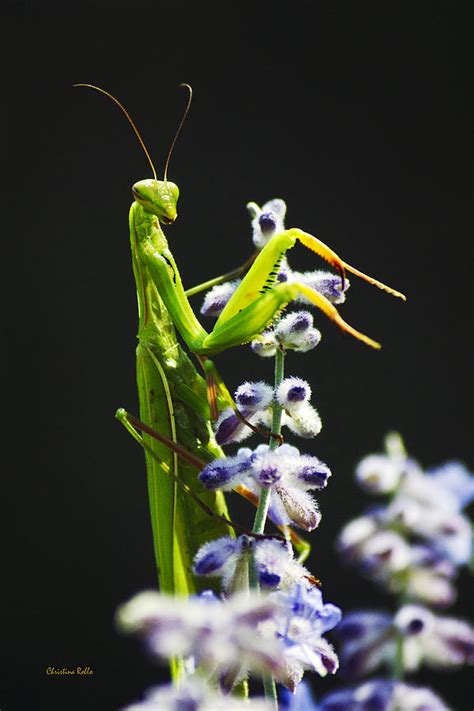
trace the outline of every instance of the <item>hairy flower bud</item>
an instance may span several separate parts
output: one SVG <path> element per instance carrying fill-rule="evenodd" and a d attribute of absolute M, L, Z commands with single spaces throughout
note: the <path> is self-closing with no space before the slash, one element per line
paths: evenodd
<path fill-rule="evenodd" d="M 200 310 L 200 313 L 205 316 L 211 316 L 217 318 L 227 304 L 241 282 L 241 280 L 235 280 L 214 286 L 211 290 L 207 292 Z"/>

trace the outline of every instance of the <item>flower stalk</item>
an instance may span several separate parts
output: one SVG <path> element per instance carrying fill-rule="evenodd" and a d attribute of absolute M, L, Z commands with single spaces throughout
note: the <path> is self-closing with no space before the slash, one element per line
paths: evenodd
<path fill-rule="evenodd" d="M 260 534 L 264 532 L 265 525 L 267 516 L 271 490 L 271 487 L 262 488 L 256 513 L 252 532 Z M 280 442 L 278 437 L 281 433 L 281 424 L 283 408 L 278 402 L 275 402 L 272 408 L 272 435 L 277 435 L 271 437 L 269 447 L 271 451 L 275 450 Z M 284 379 L 284 362 L 285 354 L 283 349 L 280 347 L 276 350 L 275 359 L 275 376 L 274 374 L 275 392 Z"/>
<path fill-rule="evenodd" d="M 262 488 L 256 513 L 252 531 L 259 534 L 264 532 L 270 499 L 271 487 Z M 275 356 L 275 365 L 274 378 L 275 392 L 284 379 L 284 360 L 285 354 L 283 348 L 279 347 L 276 351 Z M 278 706 L 275 680 L 272 675 L 263 675 L 263 684 L 265 697 L 277 710 Z M 282 406 L 279 403 L 275 401 L 272 411 L 272 435 L 281 435 Z M 256 571 L 255 560 L 251 562 L 249 579 L 250 587 L 259 590 L 258 576 Z M 278 436 L 271 436 L 269 447 L 272 451 L 276 449 L 279 443 Z"/>

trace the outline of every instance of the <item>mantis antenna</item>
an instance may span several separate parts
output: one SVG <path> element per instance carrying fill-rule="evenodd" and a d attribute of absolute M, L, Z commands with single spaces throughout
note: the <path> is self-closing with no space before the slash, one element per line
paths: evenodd
<path fill-rule="evenodd" d="M 170 148 L 168 154 L 165 165 L 164 172 L 164 181 L 167 182 L 167 172 L 171 156 L 173 152 L 176 142 L 186 118 L 190 108 L 192 100 L 193 94 L 192 87 L 186 83 L 182 83 L 178 86 L 184 87 L 188 90 L 189 94 L 188 101 L 186 107 L 179 125 L 174 137 Z"/>
<path fill-rule="evenodd" d="M 117 98 L 104 89 L 94 85 L 86 83 L 73 84 L 73 87 L 84 87 L 93 89 L 103 94 L 112 100 L 121 110 L 127 118 L 135 133 L 151 167 L 155 181 L 157 180 L 157 174 L 149 153 L 139 132 L 129 113 Z M 177 133 L 178 134 L 184 119 L 183 119 Z M 172 149 L 176 138 L 176 135 L 172 145 Z M 168 155 L 168 160 L 166 165 L 168 165 L 169 157 Z"/>

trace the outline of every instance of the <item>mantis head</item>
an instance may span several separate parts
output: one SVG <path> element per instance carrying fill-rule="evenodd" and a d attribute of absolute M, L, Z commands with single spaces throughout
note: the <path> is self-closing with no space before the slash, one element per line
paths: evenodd
<path fill-rule="evenodd" d="M 147 179 L 136 182 L 132 187 L 132 193 L 135 201 L 141 205 L 146 212 L 155 215 L 162 224 L 171 224 L 176 220 L 177 212 L 176 208 L 179 195 L 179 189 L 177 185 L 168 181 L 161 181 L 154 179 Z"/>
<path fill-rule="evenodd" d="M 188 90 L 188 101 L 183 115 L 170 147 L 164 169 L 164 181 L 158 180 L 154 164 L 137 128 L 129 113 L 117 98 L 101 87 L 86 83 L 81 83 L 73 85 L 79 87 L 87 87 L 105 95 L 117 105 L 125 116 L 133 129 L 151 167 L 154 179 L 146 179 L 135 183 L 132 187 L 133 198 L 148 213 L 155 215 L 162 224 L 171 224 L 176 220 L 177 214 L 176 207 L 179 195 L 179 189 L 177 185 L 167 180 L 167 173 L 170 160 L 175 144 L 187 115 L 192 101 L 192 89 L 190 85 L 185 83 L 180 85 Z"/>

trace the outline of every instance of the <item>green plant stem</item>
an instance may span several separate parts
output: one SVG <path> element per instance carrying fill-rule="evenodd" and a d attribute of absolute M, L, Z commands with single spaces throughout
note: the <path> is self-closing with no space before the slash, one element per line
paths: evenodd
<path fill-rule="evenodd" d="M 259 501 L 252 531 L 259 534 L 264 532 L 270 499 L 271 487 L 261 489 Z M 274 404 L 272 412 L 272 433 L 277 436 L 271 437 L 269 446 L 270 450 L 276 449 L 279 444 L 279 439 L 278 437 L 281 433 L 281 424 L 283 408 L 278 404 Z M 263 675 L 263 682 L 265 697 L 273 706 L 276 709 L 278 709 L 276 686 L 273 675 Z M 284 378 L 284 351 L 278 347 L 275 358 L 275 372 L 274 379 L 275 393 Z M 254 561 L 251 561 L 249 573 L 249 577 L 250 589 L 259 590 L 259 583 Z"/>
<path fill-rule="evenodd" d="M 275 392 L 282 382 L 284 377 L 284 362 L 285 354 L 283 349 L 278 348 L 276 352 L 275 361 L 274 382 Z M 272 433 L 276 435 L 281 435 L 282 406 L 275 404 L 272 411 Z M 270 441 L 270 449 L 272 450 L 276 449 L 279 443 L 278 437 L 272 437 Z"/>
<path fill-rule="evenodd" d="M 403 681 L 405 673 L 404 656 L 404 636 L 397 630 L 395 644 L 396 644 L 394 660 L 392 670 L 392 678 L 396 681 Z M 397 609 L 399 609 L 407 603 L 407 597 L 405 592 L 401 592 L 398 597 L 397 604 Z"/>
<path fill-rule="evenodd" d="M 392 676 L 395 681 L 402 681 L 404 676 L 404 653 L 403 644 L 404 642 L 402 634 L 397 634 L 396 645 L 395 657 L 393 667 Z"/>
<path fill-rule="evenodd" d="M 270 500 L 271 487 L 261 489 L 259 501 L 252 530 L 253 533 L 263 534 Z M 284 377 L 284 359 L 285 355 L 283 350 L 278 348 L 275 358 L 275 373 L 274 378 L 275 392 L 281 383 Z M 272 410 L 272 433 L 279 436 L 281 433 L 282 407 L 276 403 Z M 276 449 L 279 443 L 278 436 L 270 438 L 270 450 Z M 251 587 L 257 587 L 257 585 L 251 585 Z"/>
<path fill-rule="evenodd" d="M 275 680 L 273 675 L 264 675 L 263 678 L 264 693 L 266 700 L 273 704 L 275 709 L 278 710 L 278 704 L 276 687 Z"/>
<path fill-rule="evenodd" d="M 259 501 L 252 531 L 254 533 L 263 534 L 270 500 L 271 487 L 261 489 Z M 278 347 L 275 358 L 274 384 L 276 392 L 284 377 L 284 359 L 285 355 L 282 349 Z M 279 436 L 281 433 L 282 407 L 276 403 L 272 410 L 272 433 Z M 279 443 L 278 436 L 270 438 L 270 450 L 276 449 Z M 251 585 L 251 587 L 258 587 L 258 585 Z"/>

